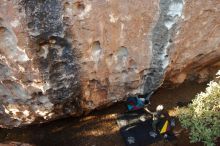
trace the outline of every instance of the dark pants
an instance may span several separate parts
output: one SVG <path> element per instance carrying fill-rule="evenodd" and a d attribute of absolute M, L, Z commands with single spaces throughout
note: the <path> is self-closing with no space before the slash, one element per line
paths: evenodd
<path fill-rule="evenodd" d="M 156 131 L 157 129 L 157 125 L 159 121 L 160 120 L 153 120 L 152 125 L 153 130 Z"/>

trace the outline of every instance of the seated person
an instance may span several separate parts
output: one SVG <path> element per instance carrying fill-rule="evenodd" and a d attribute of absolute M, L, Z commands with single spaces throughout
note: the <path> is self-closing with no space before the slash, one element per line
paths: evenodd
<path fill-rule="evenodd" d="M 153 119 L 152 125 L 152 127 L 154 131 L 155 133 L 157 129 L 157 126 L 162 116 L 164 116 L 163 113 L 163 109 L 164 109 L 163 105 L 159 105 L 156 107 L 156 111 L 154 112 L 150 111 L 146 106 L 144 109 L 144 110 L 152 115 L 152 121 Z"/>

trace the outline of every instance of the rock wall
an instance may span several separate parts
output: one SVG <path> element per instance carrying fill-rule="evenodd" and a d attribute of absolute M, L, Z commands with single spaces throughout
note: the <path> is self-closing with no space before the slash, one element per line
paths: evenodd
<path fill-rule="evenodd" d="M 0 126 L 5 127 L 14 127 L 34 123 L 38 123 L 69 116 L 77 116 L 90 111 L 122 100 L 131 95 L 152 94 L 163 82 L 181 83 L 185 80 L 192 79 L 199 81 L 205 81 L 220 65 L 220 23 L 218 17 L 220 13 L 220 2 L 216 0 L 205 1 L 177 0 L 66 0 L 0 0 L 0 118 Z"/>
<path fill-rule="evenodd" d="M 219 41 L 220 35 L 220 19 L 218 18 L 220 15 L 220 2 L 216 0 L 207 1 L 203 0 L 197 1 L 192 1 L 186 0 L 184 5 L 185 5 L 182 17 L 183 17 L 182 21 L 181 21 L 177 31 L 172 44 L 173 46 L 170 52 L 170 67 L 169 67 L 166 75 L 166 79 L 174 83 L 182 83 L 185 79 L 189 79 L 198 80 L 199 82 L 206 81 L 211 75 L 216 73 L 220 65 L 220 45 Z"/>

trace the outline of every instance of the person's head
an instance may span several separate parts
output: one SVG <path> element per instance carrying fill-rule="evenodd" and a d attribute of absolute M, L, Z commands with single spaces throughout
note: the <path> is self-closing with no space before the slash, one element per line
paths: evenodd
<path fill-rule="evenodd" d="M 164 106 L 162 105 L 158 105 L 156 108 L 156 109 L 157 112 L 161 112 L 164 108 Z"/>

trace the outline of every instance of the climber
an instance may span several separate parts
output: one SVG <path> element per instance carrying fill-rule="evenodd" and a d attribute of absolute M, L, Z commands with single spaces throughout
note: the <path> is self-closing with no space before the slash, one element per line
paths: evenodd
<path fill-rule="evenodd" d="M 150 103 L 150 96 L 155 92 L 153 91 L 149 93 L 144 95 L 137 95 L 135 96 L 131 95 L 127 95 L 129 96 L 126 103 L 127 105 L 128 111 L 132 111 L 141 109 L 145 107 L 145 105 L 151 104 Z"/>

